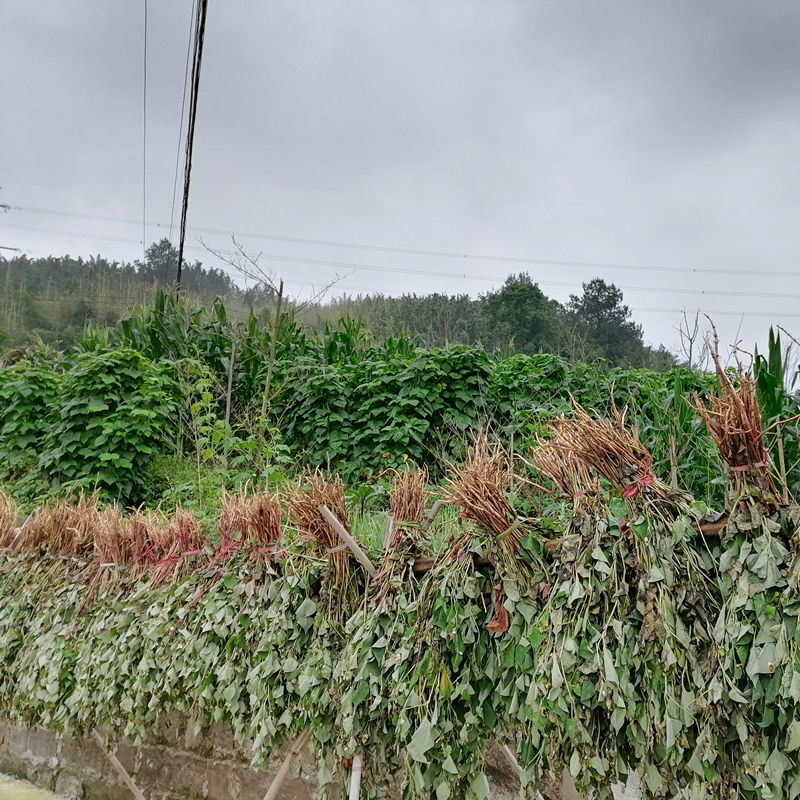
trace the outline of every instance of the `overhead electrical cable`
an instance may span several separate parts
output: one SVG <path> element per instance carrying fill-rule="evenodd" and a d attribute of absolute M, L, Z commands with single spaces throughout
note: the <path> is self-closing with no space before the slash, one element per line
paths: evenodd
<path fill-rule="evenodd" d="M 460 280 L 473 280 L 497 283 L 503 276 L 496 276 L 458 273 L 421 269 L 404 268 L 283 256 L 266 254 L 259 254 L 266 261 L 272 261 L 356 270 L 450 278 Z M 697 296 L 720 296 L 757 297 L 794 300 L 800 299 L 800 293 L 738 291 L 719 289 L 701 289 L 633 286 L 619 285 L 618 288 L 626 291 L 671 294 L 687 294 Z M 535 282 L 542 286 L 552 286 L 572 288 L 582 288 L 583 283 L 541 280 L 536 278 Z M 81 235 L 63 231 L 50 231 L 43 229 L 0 223 L 0 228 L 18 229 L 50 232 L 65 235 Z M 98 235 L 86 235 L 90 237 L 114 241 L 133 241 L 121 238 Z M 203 247 L 188 247 L 187 249 L 208 252 Z M 236 251 L 216 251 L 224 254 L 237 255 Z"/>
<path fill-rule="evenodd" d="M 197 233 L 216 234 L 244 238 L 331 247 L 366 250 L 412 255 L 525 265 L 545 265 L 597 269 L 611 269 L 642 272 L 655 272 L 699 274 L 738 275 L 753 276 L 754 270 L 696 267 L 653 266 L 612 262 L 575 261 L 483 254 L 475 254 L 350 243 L 243 232 L 234 232 L 224 229 L 196 226 L 187 227 L 186 231 Z M 28 207 L 19 207 L 20 211 L 94 220 L 124 224 L 139 224 L 131 220 L 120 218 L 55 211 Z M 798 269 L 790 270 L 758 270 L 758 276 L 798 277 Z M 165 227 L 165 223 L 151 223 L 150 226 Z"/>
<path fill-rule="evenodd" d="M 194 44 L 192 64 L 189 107 L 184 169 L 184 182 L 177 269 L 176 278 L 176 288 L 180 289 L 183 256 L 186 230 L 193 148 L 196 122 L 199 87 L 207 13 L 208 0 L 197 0 L 194 28 Z"/>

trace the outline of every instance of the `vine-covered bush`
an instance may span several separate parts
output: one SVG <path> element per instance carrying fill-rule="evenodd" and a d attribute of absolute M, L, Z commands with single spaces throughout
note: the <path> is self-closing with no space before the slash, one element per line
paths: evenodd
<path fill-rule="evenodd" d="M 280 396 L 282 429 L 287 443 L 317 466 L 329 462 L 351 479 L 363 473 L 397 466 L 407 459 L 426 464 L 451 439 L 485 420 L 485 395 L 492 366 L 485 352 L 476 348 L 458 347 L 445 350 L 419 350 L 410 357 L 378 358 L 320 366 L 315 362 L 302 364 L 294 375 L 286 381 Z"/>
<path fill-rule="evenodd" d="M 171 439 L 170 422 L 176 403 L 177 385 L 166 368 L 156 365 L 140 353 L 129 348 L 77 354 L 67 373 L 57 408 L 56 419 L 47 432 L 39 464 L 42 475 L 55 490 L 68 487 L 97 488 L 106 497 L 127 503 L 136 501 L 141 491 L 140 479 L 147 462 L 154 453 L 164 449 Z"/>
<path fill-rule="evenodd" d="M 6 480 L 16 480 L 35 465 L 50 424 L 54 419 L 63 381 L 63 373 L 46 364 L 21 361 L 0 371 L 0 475 Z"/>

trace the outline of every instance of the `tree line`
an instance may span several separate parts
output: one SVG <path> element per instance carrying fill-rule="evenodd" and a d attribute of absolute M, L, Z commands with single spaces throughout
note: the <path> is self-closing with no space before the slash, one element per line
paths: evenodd
<path fill-rule="evenodd" d="M 675 357 L 662 346 L 653 348 L 644 342 L 642 326 L 635 322 L 619 288 L 598 277 L 583 284 L 583 291 L 563 304 L 546 296 L 528 273 L 510 274 L 501 288 L 479 296 L 439 294 L 390 296 L 381 294 L 345 295 L 295 308 L 302 324 L 320 333 L 343 317 L 360 320 L 379 342 L 409 332 L 430 348 L 460 344 L 480 346 L 493 353 L 553 353 L 574 361 L 608 360 L 613 365 L 666 369 L 675 364 Z M 166 238 L 149 246 L 143 261 L 125 262 L 110 261 L 99 255 L 85 259 L 68 256 L 0 258 L 0 282 L 4 282 L 3 302 L 0 306 L 0 345 L 7 348 L 24 344 L 34 337 L 57 347 L 69 346 L 89 323 L 113 326 L 135 307 L 151 303 L 153 287 L 171 285 L 177 268 L 177 251 Z M 186 297 L 208 306 L 217 298 L 224 299 L 230 313 L 244 317 L 251 312 L 268 313 L 276 301 L 273 287 L 263 282 L 246 288 L 239 285 L 228 272 L 196 262 L 184 263 L 181 288 Z"/>

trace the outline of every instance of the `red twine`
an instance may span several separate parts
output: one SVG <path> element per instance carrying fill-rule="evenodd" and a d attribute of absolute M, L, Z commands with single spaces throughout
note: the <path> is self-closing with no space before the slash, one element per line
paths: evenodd
<path fill-rule="evenodd" d="M 639 492 L 640 488 L 645 488 L 653 484 L 656 480 L 656 476 L 645 466 L 642 477 L 627 485 L 621 490 L 621 496 L 625 499 L 635 497 Z"/>

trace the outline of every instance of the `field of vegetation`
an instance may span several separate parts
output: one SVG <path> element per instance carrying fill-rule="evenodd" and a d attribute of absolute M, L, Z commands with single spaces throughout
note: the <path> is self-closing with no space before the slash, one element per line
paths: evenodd
<path fill-rule="evenodd" d="M 315 751 L 322 793 L 344 788 L 355 756 L 364 760 L 363 797 L 380 797 L 399 780 L 406 798 L 488 798 L 482 759 L 489 738 L 513 749 L 525 790 L 544 789 L 567 767 L 580 788 L 608 798 L 611 784 L 637 770 L 646 795 L 791 800 L 800 795 L 800 604 L 797 600 L 800 467 L 798 400 L 781 340 L 771 334 L 767 357 L 756 354 L 751 376 L 721 367 L 709 374 L 673 364 L 654 371 L 601 359 L 571 362 L 564 354 L 460 344 L 433 347 L 413 333 L 379 337 L 350 316 L 316 330 L 302 325 L 294 308 L 232 316 L 221 299 L 203 307 L 158 289 L 152 302 L 112 325 L 88 324 L 65 341 L 35 337 L 8 350 L 0 374 L 0 661 L 0 715 L 81 735 L 101 726 L 141 741 L 171 711 L 192 711 L 199 727 L 220 720 L 254 743 L 254 761 L 263 767 L 276 747 L 298 740 Z"/>

